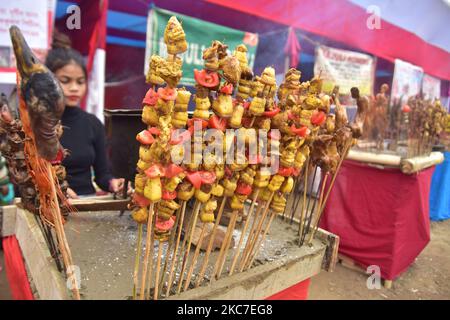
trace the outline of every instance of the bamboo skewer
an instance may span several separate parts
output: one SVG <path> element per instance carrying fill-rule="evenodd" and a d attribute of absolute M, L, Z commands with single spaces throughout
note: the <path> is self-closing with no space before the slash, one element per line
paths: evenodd
<path fill-rule="evenodd" d="M 200 235 L 196 248 L 194 255 L 192 259 L 191 263 L 186 279 L 185 285 L 183 290 L 186 291 L 190 282 L 192 275 L 194 269 L 200 252 L 201 245 L 202 245 L 205 232 L 206 228 L 206 223 L 203 223 Z"/>
<path fill-rule="evenodd" d="M 307 168 L 309 167 L 309 157 L 305 167 L 302 168 L 302 174 L 298 180 L 296 180 L 296 186 L 298 190 L 294 191 L 294 195 L 300 193 L 301 179 L 306 180 L 307 180 L 308 170 Z M 298 199 L 295 204 L 294 210 L 292 210 L 291 214 L 290 223 L 292 226 L 293 220 L 294 222 L 295 213 L 297 212 L 298 206 L 300 202 L 301 197 L 298 197 Z M 306 205 L 305 193 L 304 195 L 302 205 L 302 212 L 304 208 L 305 203 Z"/>
<path fill-rule="evenodd" d="M 218 272 L 222 262 L 222 258 L 225 252 L 225 249 L 228 245 L 228 240 L 230 236 L 231 233 L 232 235 L 233 222 L 235 218 L 236 215 L 237 217 L 237 211 L 233 211 L 227 227 L 226 231 L 219 253 L 211 278 L 211 281 L 215 281 L 214 280 Z"/>
<path fill-rule="evenodd" d="M 145 255 L 143 263 L 143 267 L 141 283 L 140 294 L 140 300 L 144 300 L 144 293 L 145 289 L 146 279 L 150 249 L 150 242 L 152 230 L 153 220 L 153 211 L 154 205 L 155 204 L 151 203 L 148 210 L 149 214 L 147 222 L 146 246 L 145 251 Z"/>
<path fill-rule="evenodd" d="M 257 199 L 259 195 L 260 189 L 258 189 L 255 193 L 249 210 L 247 215 L 247 219 L 242 230 L 241 236 L 240 237 L 239 242 L 235 251 L 235 254 L 230 268 L 229 277 L 233 274 L 236 264 L 240 255 L 240 249 L 244 239 L 253 211 L 256 200 Z"/>
<path fill-rule="evenodd" d="M 186 202 L 184 201 L 183 201 L 181 209 L 181 214 L 179 225 L 178 224 L 177 238 L 174 251 L 172 255 L 172 260 L 169 274 L 168 279 L 168 281 L 166 293 L 166 297 L 170 296 L 170 291 L 172 284 L 173 272 L 174 274 L 175 261 L 178 260 L 177 257 L 178 250 L 181 237 L 181 232 L 182 232 L 185 213 L 186 206 Z"/>
<path fill-rule="evenodd" d="M 197 220 L 201 206 L 201 204 L 197 199 L 194 206 L 193 219 L 193 221 L 186 250 L 184 252 L 183 262 L 177 289 L 177 293 L 178 295 L 181 291 L 182 284 L 184 277 L 184 273 L 187 266 L 187 263 L 189 259 L 189 254 L 192 242 L 192 239 L 193 233 L 195 229 Z"/>
<path fill-rule="evenodd" d="M 217 275 L 216 274 L 216 279 L 219 279 L 222 273 L 223 267 L 224 267 L 227 255 L 228 255 L 229 247 L 233 238 L 233 234 L 236 224 L 236 223 L 239 213 L 238 209 L 232 212 L 232 219 L 230 222 L 229 230 L 230 229 L 225 246 L 224 252 L 222 256 Z"/>
<path fill-rule="evenodd" d="M 159 287 L 158 289 L 159 284 L 159 280 L 158 282 L 160 272 L 161 264 L 161 260 L 163 243 L 164 242 L 160 241 L 158 243 L 158 252 L 156 264 L 155 283 L 153 300 L 158 300 L 158 295 Z"/>
<path fill-rule="evenodd" d="M 265 240 L 267 234 L 270 229 L 272 222 L 275 216 L 277 215 L 275 211 L 273 211 L 270 216 L 268 224 L 267 224 L 265 229 L 264 229 L 262 237 L 258 244 L 256 245 L 256 249 L 252 256 L 252 257 L 250 260 L 249 266 L 251 266 L 253 264 L 254 260 L 259 252 L 261 247 Z"/>
<path fill-rule="evenodd" d="M 309 165 L 310 161 L 308 157 L 307 165 L 306 163 L 304 181 L 303 200 L 301 210 L 301 214 L 299 222 L 299 229 L 298 233 L 299 237 L 303 232 L 304 226 L 304 221 L 306 213 L 305 208 L 306 210 L 306 198 L 308 183 L 309 169 Z"/>
<path fill-rule="evenodd" d="M 320 215 L 319 214 L 323 199 L 324 195 L 324 192 L 327 180 L 329 176 L 329 173 L 327 172 L 324 177 L 322 183 L 319 198 L 318 203 L 316 216 Z M 313 223 L 314 215 L 314 210 L 315 208 L 313 207 L 310 219 L 308 224 L 308 228 L 305 233 L 303 239 L 302 243 L 303 243 L 307 233 L 312 229 L 310 227 L 312 223 L 313 227 L 314 226 L 316 222 Z M 310 237 L 308 241 L 308 244 L 311 243 L 313 234 L 311 231 Z"/>
<path fill-rule="evenodd" d="M 223 212 L 226 202 L 227 197 L 225 196 L 224 196 L 221 203 L 211 234 L 207 249 L 205 255 L 198 277 L 196 281 L 195 287 L 198 287 L 204 276 L 208 263 L 209 257 L 211 253 L 213 244 L 214 242 L 217 229 L 222 216 Z"/>
<path fill-rule="evenodd" d="M 172 249 L 180 222 L 180 215 L 183 203 L 177 211 L 175 224 L 173 228 L 172 229 L 167 249 L 163 268 L 160 281 L 159 284 L 159 289 L 158 296 L 161 296 L 161 292 L 163 288 L 164 284 L 164 280 L 166 275 L 167 268 L 171 254 Z"/>
<path fill-rule="evenodd" d="M 272 192 L 265 206 L 264 211 L 261 218 L 259 223 L 253 240 L 252 241 L 249 252 L 247 255 L 246 260 L 244 264 L 244 269 L 248 269 L 249 267 L 248 263 L 253 251 L 256 243 L 261 233 L 262 227 L 265 221 L 268 212 L 270 207 L 270 204 L 272 200 L 275 193 L 276 192 Z"/>
<path fill-rule="evenodd" d="M 262 203 L 259 203 L 257 209 L 255 213 L 255 216 L 253 220 L 252 226 L 248 234 L 247 240 L 241 258 L 239 266 L 239 272 L 242 272 L 244 268 L 244 263 L 246 259 L 253 238 L 255 234 L 259 219 L 261 219 L 260 214 L 264 207 Z"/>
<path fill-rule="evenodd" d="M 301 234 L 299 234 L 300 238 L 300 246 L 303 244 L 304 236 L 309 228 L 311 215 L 314 212 L 315 204 L 317 200 L 319 193 L 319 189 L 314 196 L 313 195 L 314 186 L 317 172 L 317 166 L 315 166 L 314 173 L 311 185 L 310 192 L 308 199 L 305 213 L 303 229 Z M 310 210 L 311 199 L 312 197 L 314 198 L 313 203 L 314 201 L 313 207 L 310 212 L 309 208 Z"/>
<path fill-rule="evenodd" d="M 329 196 L 330 194 L 340 169 L 343 162 L 351 145 L 351 139 L 346 145 L 342 154 L 335 172 L 332 177 L 332 179 L 324 198 L 320 207 L 319 213 L 315 224 L 313 228 L 312 233 L 308 242 L 309 243 L 311 243 L 316 231 L 326 204 Z"/>
<path fill-rule="evenodd" d="M 142 246 L 142 242 L 143 224 L 139 222 L 138 227 L 137 250 L 135 261 L 135 265 L 133 277 L 133 284 L 134 282 L 133 289 L 133 300 L 136 300 L 138 281 L 139 266 L 141 251 Z"/>
<path fill-rule="evenodd" d="M 148 282 L 146 288 L 146 300 L 150 300 L 150 291 L 152 283 L 153 277 L 152 279 L 153 271 L 154 250 L 155 239 L 156 221 L 157 216 L 155 212 L 155 216 L 153 220 L 151 238 L 151 243 L 149 256 L 150 256 L 148 271 L 149 275 L 147 276 L 147 280 Z"/>

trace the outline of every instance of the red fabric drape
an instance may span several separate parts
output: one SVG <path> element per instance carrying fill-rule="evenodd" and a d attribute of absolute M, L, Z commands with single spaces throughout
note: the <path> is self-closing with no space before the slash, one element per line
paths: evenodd
<path fill-rule="evenodd" d="M 307 279 L 292 286 L 269 297 L 265 299 L 267 300 L 306 300 L 308 296 L 310 282 L 310 278 Z"/>
<path fill-rule="evenodd" d="M 5 262 L 5 266 L 7 278 L 10 286 L 11 292 L 13 299 L 18 300 L 34 300 L 34 298 L 31 290 L 26 271 L 21 251 L 19 244 L 15 236 L 11 236 L 3 238 L 3 245 Z"/>
<path fill-rule="evenodd" d="M 417 174 L 406 175 L 397 169 L 378 169 L 353 161 L 344 161 L 324 211 L 320 227 L 340 236 L 339 252 L 349 257 L 363 266 L 376 265 L 380 267 L 381 274 L 384 279 L 392 280 L 406 270 L 428 243 L 430 239 L 429 208 L 429 193 L 434 167 L 422 171 Z"/>

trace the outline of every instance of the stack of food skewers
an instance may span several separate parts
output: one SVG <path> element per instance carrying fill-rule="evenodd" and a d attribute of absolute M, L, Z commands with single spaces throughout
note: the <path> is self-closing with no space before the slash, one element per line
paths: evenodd
<path fill-rule="evenodd" d="M 344 107 L 339 104 L 338 90 L 331 96 L 321 93 L 321 79 L 315 78 L 308 82 L 300 83 L 300 71 L 291 68 L 286 74 L 284 82 L 277 88 L 274 68 L 266 67 L 260 76 L 254 76 L 248 65 L 245 45 L 238 45 L 230 55 L 225 44 L 215 40 L 203 53 L 204 70 L 195 70 L 195 108 L 192 119 L 188 119 L 187 107 L 192 94 L 183 88 L 176 88 L 181 76 L 181 59 L 177 56 L 185 51 L 187 47 L 184 31 L 177 18 L 171 17 L 167 25 L 164 38 L 168 53 L 168 58 L 152 55 L 147 80 L 151 86 L 143 101 L 142 121 L 149 127 L 136 136 L 141 144 L 133 200 L 130 206 L 133 218 L 138 224 L 138 243 L 134 275 L 134 299 L 160 299 L 221 278 L 227 264 L 227 273 L 243 272 L 252 266 L 276 216 L 284 213 L 288 197 L 296 185 L 305 182 L 299 221 L 299 243 L 303 244 L 305 237 L 309 232 L 308 244 L 312 240 L 325 204 L 341 164 L 354 140 L 361 135 L 368 100 L 353 87 L 352 95 L 357 101 L 358 113 L 354 121 L 349 124 Z M 306 195 L 309 176 L 312 172 L 315 180 L 319 166 L 323 172 L 320 192 L 310 211 Z M 228 220 L 216 261 L 210 259 L 220 222 Z M 235 250 L 230 250 L 238 219 L 244 222 Z M 141 263 L 143 228 L 147 226 L 144 256 Z M 329 115 L 332 102 L 336 105 L 336 116 Z M 202 261 L 200 252 L 204 244 L 206 248 Z M 196 228 L 200 229 L 199 235 L 194 237 Z M 187 209 L 192 202 L 192 211 Z"/>

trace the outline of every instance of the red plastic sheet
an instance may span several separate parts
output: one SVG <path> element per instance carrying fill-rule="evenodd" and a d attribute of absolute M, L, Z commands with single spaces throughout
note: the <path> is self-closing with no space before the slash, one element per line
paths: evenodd
<path fill-rule="evenodd" d="M 435 167 L 424 170 L 417 174 L 407 176 L 397 169 L 378 169 L 353 161 L 344 161 L 331 193 L 320 224 L 322 228 L 340 236 L 339 252 L 349 257 L 363 266 L 378 265 L 384 279 L 392 280 L 406 270 L 428 243 L 430 239 L 429 210 L 428 204 L 431 179 Z"/>
<path fill-rule="evenodd" d="M 6 274 L 7 276 L 11 291 L 11 294 L 14 300 L 34 300 L 34 298 L 29 284 L 27 275 L 23 260 L 21 250 L 17 240 L 15 236 L 11 236 L 3 238 L 3 247 L 4 253 Z"/>
<path fill-rule="evenodd" d="M 306 300 L 308 296 L 310 282 L 310 278 L 309 278 L 273 295 L 265 299 L 268 300 Z"/>

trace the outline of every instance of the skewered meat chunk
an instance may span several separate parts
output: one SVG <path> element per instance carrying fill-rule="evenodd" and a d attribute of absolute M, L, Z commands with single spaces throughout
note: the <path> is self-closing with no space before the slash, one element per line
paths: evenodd
<path fill-rule="evenodd" d="M 217 208 L 217 201 L 214 199 L 207 201 L 206 203 L 202 208 L 201 212 L 200 213 L 200 220 L 204 223 L 213 222 L 215 221 L 214 212 Z"/>
<path fill-rule="evenodd" d="M 218 114 L 220 117 L 227 118 L 231 117 L 233 113 L 233 104 L 231 95 L 227 94 L 224 94 L 220 93 L 217 98 L 213 101 L 213 103 L 212 107 L 216 114 Z"/>
<path fill-rule="evenodd" d="M 284 212 L 286 205 L 287 201 L 284 195 L 280 193 L 275 193 L 272 201 L 270 205 L 270 208 L 274 211 L 278 213 Z"/>
<path fill-rule="evenodd" d="M 227 82 L 232 83 L 233 85 L 237 84 L 239 80 L 241 75 L 241 71 L 238 59 L 234 56 L 226 56 L 221 62 L 221 70 L 223 71 L 223 75 Z"/>
<path fill-rule="evenodd" d="M 180 23 L 175 16 L 172 16 L 167 23 L 166 28 L 164 34 L 164 41 L 167 47 L 168 53 L 173 55 L 177 54 L 181 54 L 187 50 L 187 43 L 185 37 L 185 33 Z"/>
<path fill-rule="evenodd" d="M 358 138 L 362 136 L 363 132 L 363 126 L 366 114 L 368 109 L 369 103 L 368 98 L 366 97 L 360 97 L 359 89 L 355 87 L 353 87 L 352 89 L 351 87 L 351 92 L 352 98 L 356 99 L 357 103 L 357 112 L 353 122 L 350 125 L 351 128 L 353 133 L 353 138 Z"/>
<path fill-rule="evenodd" d="M 274 192 L 280 189 L 281 186 L 284 181 L 285 178 L 284 177 L 277 174 L 275 175 L 274 175 L 270 181 L 269 185 L 267 187 L 270 191 Z"/>
<path fill-rule="evenodd" d="M 152 55 L 150 61 L 149 69 L 147 74 L 146 77 L 146 82 L 155 85 L 163 85 L 164 81 L 160 76 L 158 72 L 158 69 L 165 63 L 165 59 L 157 55 Z"/>
<path fill-rule="evenodd" d="M 139 207 L 141 208 L 137 208 L 132 211 L 131 215 L 134 221 L 135 221 L 140 224 L 146 223 L 148 218 L 148 211 L 147 207 Z"/>
<path fill-rule="evenodd" d="M 183 180 L 183 182 L 177 186 L 177 198 L 183 201 L 187 201 L 191 199 L 194 196 L 195 190 L 193 186 L 189 181 Z"/>
<path fill-rule="evenodd" d="M 153 202 L 157 202 L 161 200 L 162 194 L 162 189 L 160 177 L 156 177 L 154 178 L 148 178 L 144 189 L 144 196 L 148 199 Z"/>

